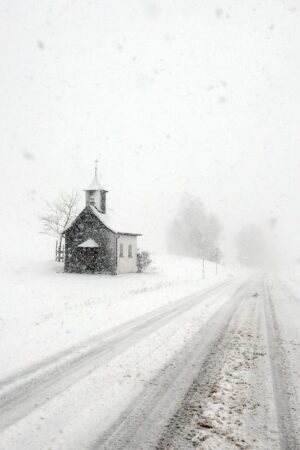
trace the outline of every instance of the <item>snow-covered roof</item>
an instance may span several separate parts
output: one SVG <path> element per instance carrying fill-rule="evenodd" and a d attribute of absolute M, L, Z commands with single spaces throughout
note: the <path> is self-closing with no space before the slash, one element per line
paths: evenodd
<path fill-rule="evenodd" d="M 96 172 L 94 178 L 92 182 L 88 188 L 89 189 L 85 189 L 86 191 L 95 190 L 102 190 L 102 188 L 99 182 L 97 175 L 97 174 Z"/>
<path fill-rule="evenodd" d="M 109 229 L 115 233 L 133 235 L 141 235 L 138 233 L 131 232 L 127 231 L 130 229 L 130 224 L 123 218 L 119 218 L 114 215 L 101 213 L 97 208 L 91 205 L 89 205 L 89 207 L 97 218 L 99 218 L 102 223 Z"/>
<path fill-rule="evenodd" d="M 134 232 L 130 232 L 130 225 L 125 218 L 118 218 L 114 215 L 110 214 L 104 214 L 99 211 L 96 207 L 90 205 L 85 208 L 89 208 L 98 219 L 110 230 L 115 233 L 136 236 L 140 236 L 141 234 Z M 64 233 L 73 226 L 76 222 L 81 213 L 80 213 L 71 224 L 66 227 L 63 232 Z"/>
<path fill-rule="evenodd" d="M 98 245 L 93 239 L 90 238 L 88 239 L 82 243 L 78 245 L 78 247 L 91 248 L 96 248 L 100 247 Z"/>

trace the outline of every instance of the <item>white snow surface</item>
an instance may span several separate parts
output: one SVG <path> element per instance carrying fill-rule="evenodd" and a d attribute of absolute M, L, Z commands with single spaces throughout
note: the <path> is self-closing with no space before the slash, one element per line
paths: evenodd
<path fill-rule="evenodd" d="M 130 220 L 130 218 L 119 215 L 116 215 L 116 213 L 111 211 L 104 214 L 99 211 L 94 206 L 90 205 L 91 210 L 92 210 L 96 217 L 100 219 L 105 226 L 115 233 L 126 234 L 126 233 L 138 235 L 139 233 L 132 231 L 133 224 Z"/>
<path fill-rule="evenodd" d="M 53 362 L 39 369 L 31 375 L 25 371 L 35 364 L 72 347 L 71 356 L 82 351 L 80 344 L 106 332 L 114 334 L 115 327 L 161 307 L 170 308 L 175 301 L 203 291 L 203 301 L 191 308 L 145 334 L 133 340 L 119 352 L 118 348 L 122 343 L 118 342 L 102 357 L 101 364 L 92 361 L 81 368 L 77 368 L 68 376 L 49 384 L 43 384 L 39 395 L 42 401 L 30 394 L 16 403 L 12 410 L 5 413 L 1 425 L 0 449 L 26 450 L 57 449 L 69 450 L 91 448 L 94 439 L 115 421 L 128 404 L 190 338 L 228 299 L 235 287 L 233 274 L 223 267 L 219 267 L 218 277 L 213 263 L 206 263 L 206 277 L 202 280 L 202 261 L 197 259 L 160 255 L 155 255 L 152 270 L 142 274 L 129 274 L 116 276 L 104 275 L 70 274 L 63 273 L 61 264 L 50 262 L 29 263 L 23 266 L 6 268 L 5 281 L 2 285 L 0 305 L 0 345 L 1 369 L 0 378 L 4 391 L 16 388 L 28 379 L 28 388 L 60 361 L 54 358 Z M 212 290 L 211 296 L 204 292 L 225 281 L 225 289 Z M 12 422 L 4 425 L 7 417 Z"/>
<path fill-rule="evenodd" d="M 78 247 L 91 248 L 96 248 L 100 247 L 98 245 L 93 239 L 90 238 L 88 239 L 82 243 L 78 245 Z"/>
<path fill-rule="evenodd" d="M 0 336 L 1 378 L 13 372 L 82 341 L 138 316 L 205 288 L 229 276 L 229 271 L 220 266 L 218 278 L 215 274 L 215 264 L 206 263 L 206 278 L 202 280 L 202 262 L 198 259 L 161 255 L 157 255 L 154 259 L 152 271 L 141 274 L 129 274 L 114 276 L 109 275 L 69 274 L 63 273 L 63 264 L 51 262 L 28 262 L 23 265 L 6 267 L 1 287 L 0 298 Z"/>

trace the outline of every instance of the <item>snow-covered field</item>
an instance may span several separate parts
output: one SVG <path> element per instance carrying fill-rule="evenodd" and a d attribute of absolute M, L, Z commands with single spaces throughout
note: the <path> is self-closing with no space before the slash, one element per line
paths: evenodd
<path fill-rule="evenodd" d="M 107 275 L 64 274 L 62 264 L 51 262 L 37 262 L 5 268 L 0 294 L 0 349 L 1 363 L 0 374 L 2 378 L 10 373 L 22 368 L 48 356 L 101 333 L 128 320 L 200 290 L 230 276 L 230 272 L 220 266 L 217 278 L 215 274 L 215 265 L 211 263 L 205 264 L 205 279 L 202 279 L 202 262 L 196 259 L 161 255 L 156 255 L 151 268 L 147 273 L 112 276 Z"/>

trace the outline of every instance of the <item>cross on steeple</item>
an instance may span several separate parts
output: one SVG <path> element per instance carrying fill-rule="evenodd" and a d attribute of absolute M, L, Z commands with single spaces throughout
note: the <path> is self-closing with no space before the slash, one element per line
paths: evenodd
<path fill-rule="evenodd" d="M 97 176 L 98 164 L 99 160 L 97 158 L 95 161 L 95 176 Z"/>

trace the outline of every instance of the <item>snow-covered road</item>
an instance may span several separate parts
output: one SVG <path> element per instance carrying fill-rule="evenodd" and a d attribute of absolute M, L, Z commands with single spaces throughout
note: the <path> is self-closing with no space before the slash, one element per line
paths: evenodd
<path fill-rule="evenodd" d="M 190 296 L 174 301 L 119 325 L 1 380 L 0 385 L 0 450 L 14 450 L 155 449 L 215 449 L 300 449 L 300 333 L 299 328 L 300 300 L 297 296 L 297 285 L 270 275 L 253 275 L 249 278 L 229 278 Z"/>
<path fill-rule="evenodd" d="M 149 335 L 153 333 L 175 318 L 203 302 L 215 298 L 229 287 L 229 281 L 224 281 L 211 288 L 177 301 L 134 319 L 89 340 L 64 351 L 8 378 L 0 381 L 0 430 L 13 423 L 40 405 L 86 376 L 98 366 L 116 357 Z"/>
<path fill-rule="evenodd" d="M 295 450 L 300 448 L 300 334 L 299 330 L 300 300 L 281 281 L 269 276 L 261 276 L 244 283 L 226 303 L 207 321 L 187 344 L 132 403 L 115 424 L 102 435 L 92 448 L 97 449 L 205 449 L 278 449 Z"/>
<path fill-rule="evenodd" d="M 273 449 L 296 450 L 300 448 L 300 333 L 299 329 L 300 307 L 300 298 L 284 283 L 277 278 L 265 275 L 260 278 L 254 278 L 234 295 L 232 310 L 222 308 L 223 322 L 215 323 L 215 334 L 207 351 L 203 353 L 203 349 L 198 346 L 197 372 L 180 406 L 166 423 L 158 441 L 154 444 L 153 448 L 160 449 L 217 449 Z M 137 448 L 130 444 L 125 448 Z M 106 448 L 116 448 L 110 444 Z M 144 447 L 139 443 L 138 448 Z M 152 448 L 147 445 L 143 448 Z"/>
<path fill-rule="evenodd" d="M 297 294 L 289 287 L 288 283 L 277 283 L 276 280 L 269 280 L 265 285 L 266 311 L 269 345 L 273 378 L 274 397 L 277 413 L 280 449 L 300 449 L 300 302 L 299 289 Z"/>
<path fill-rule="evenodd" d="M 188 391 L 199 371 L 199 367 L 205 363 L 207 357 L 213 350 L 214 345 L 228 326 L 236 309 L 241 307 L 238 303 L 243 299 L 245 286 L 243 284 L 237 291 L 200 329 L 188 342 L 169 362 L 145 388 L 141 394 L 133 401 L 114 425 L 104 433 L 94 445 L 93 449 L 108 449 L 119 448 L 142 449 L 155 448 L 157 444 L 157 439 L 161 434 L 168 423 L 169 419 L 173 417 Z M 177 420 L 175 428 L 181 425 Z M 164 449 L 164 444 L 158 446 Z"/>

